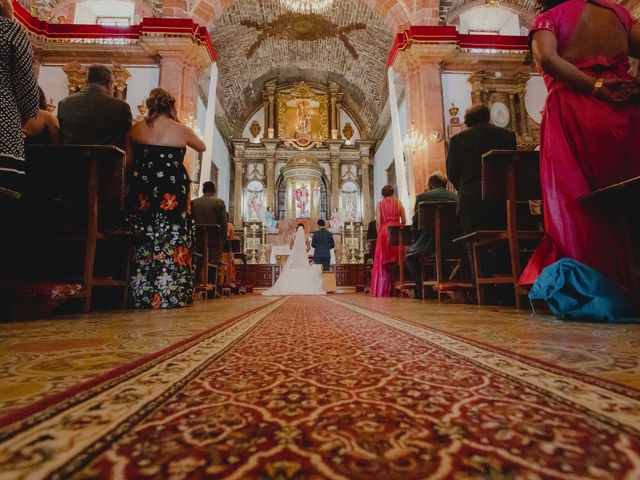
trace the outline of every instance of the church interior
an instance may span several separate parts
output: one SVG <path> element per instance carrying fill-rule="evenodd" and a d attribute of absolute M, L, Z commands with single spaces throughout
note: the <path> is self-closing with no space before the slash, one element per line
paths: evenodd
<path fill-rule="evenodd" d="M 635 173 L 592 185 L 578 201 L 605 209 L 617 243 L 610 249 L 593 237 L 603 263 L 627 265 L 630 279 L 612 305 L 618 316 L 595 320 L 559 315 L 553 302 L 534 295 L 551 294 L 523 280 L 551 229 L 548 217 L 556 213 L 543 196 L 554 96 L 531 42 L 541 5 L 532 0 L 4 0 L 12 4 L 13 16 L 30 42 L 42 106 L 64 131 L 65 100 L 91 88 L 92 68 L 108 66 L 113 97 L 131 110 L 126 142 L 29 142 L 26 132 L 22 196 L 1 203 L 4 257 L 0 285 L 0 480 L 19 479 L 387 479 L 521 480 L 640 479 L 640 178 Z M 181 195 L 166 194 L 159 206 L 171 220 L 166 235 L 189 240 L 189 248 L 139 253 L 143 236 L 158 238 L 150 226 L 130 227 L 127 208 L 150 209 L 146 193 L 130 193 L 148 180 L 129 149 L 135 133 L 149 131 L 159 89 L 171 96 L 171 119 L 194 135 L 182 148 L 185 208 L 168 216 Z M 477 165 L 478 199 L 500 212 L 501 227 L 466 229 L 462 223 L 463 181 L 452 167 L 456 139 L 473 129 L 469 113 L 483 103 L 489 126 L 512 133 L 512 145 L 487 148 Z M 296 232 L 302 226 L 309 262 L 320 263 L 313 236 L 326 226 L 333 244 L 320 277 L 325 295 L 268 296 L 293 255 Z M 219 198 L 224 220 L 200 223 L 196 214 L 199 198 Z M 169 161 L 150 181 L 181 183 Z M 390 197 L 404 212 L 382 228 L 385 204 Z M 422 201 L 440 178 L 450 201 Z M 159 273 L 140 264 L 166 258 L 173 262 Z M 622 0 L 618 4 L 635 17 L 640 16 L 638 0 Z M 418 239 L 429 233 L 429 253 L 416 253 Z M 162 290 L 140 294 L 152 274 Z M 186 285 L 170 276 L 173 268 L 191 276 Z M 630 57 L 629 70 L 637 76 L 638 60 Z M 382 247 L 396 255 L 380 261 Z M 606 117 L 589 119 L 606 129 Z M 606 0 L 567 0 L 597 5 Z M 152 142 L 139 141 L 147 156 Z M 608 83 L 594 83 L 593 96 Z M 194 215 L 194 229 L 183 227 Z"/>

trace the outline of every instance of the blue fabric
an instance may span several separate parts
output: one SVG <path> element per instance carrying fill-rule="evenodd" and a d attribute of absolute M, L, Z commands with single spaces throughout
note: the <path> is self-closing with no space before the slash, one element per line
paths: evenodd
<path fill-rule="evenodd" d="M 545 300 L 553 314 L 564 319 L 617 323 L 625 323 L 640 322 L 639 318 L 634 318 L 634 308 L 630 301 L 615 283 L 598 271 L 573 259 L 565 258 L 550 265 L 543 270 L 534 284 L 529 294 L 529 300 Z"/>

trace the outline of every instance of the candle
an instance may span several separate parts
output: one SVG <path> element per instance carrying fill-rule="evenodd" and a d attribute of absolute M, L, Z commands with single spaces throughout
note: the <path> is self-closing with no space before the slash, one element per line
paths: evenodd
<path fill-rule="evenodd" d="M 248 245 L 247 232 L 247 226 L 245 225 L 243 229 L 244 247 L 245 253 L 247 250 Z"/>

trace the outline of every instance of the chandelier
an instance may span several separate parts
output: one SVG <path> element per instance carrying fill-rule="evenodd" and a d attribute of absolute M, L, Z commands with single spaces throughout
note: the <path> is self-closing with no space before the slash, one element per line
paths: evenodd
<path fill-rule="evenodd" d="M 280 0 L 283 6 L 292 11 L 303 14 L 317 14 L 322 12 L 328 9 L 332 4 L 334 0 Z"/>
<path fill-rule="evenodd" d="M 427 147 L 427 143 L 422 134 L 416 127 L 414 122 L 412 121 L 408 132 L 407 133 L 403 142 L 402 148 L 406 152 L 414 153 L 423 150 Z"/>

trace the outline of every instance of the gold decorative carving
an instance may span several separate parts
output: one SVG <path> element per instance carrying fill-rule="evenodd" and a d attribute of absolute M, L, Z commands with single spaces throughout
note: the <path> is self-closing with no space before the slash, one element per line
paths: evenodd
<path fill-rule="evenodd" d="M 79 62 L 75 61 L 62 66 L 62 69 L 68 77 L 68 84 L 69 94 L 75 93 L 81 90 L 86 86 L 87 80 L 87 72 L 86 67 L 82 66 Z"/>
<path fill-rule="evenodd" d="M 311 141 L 323 140 L 328 138 L 328 95 L 314 92 L 305 82 L 301 82 L 293 88 L 291 93 L 276 93 L 277 111 L 277 127 L 279 138 L 285 140 L 299 138 L 306 138 Z M 308 121 L 310 125 L 308 136 L 300 127 L 304 121 Z"/>
<path fill-rule="evenodd" d="M 126 97 L 127 85 L 127 81 L 131 76 L 131 74 L 126 68 L 119 64 L 114 63 L 111 69 L 113 76 L 114 88 L 115 90 L 114 95 L 116 98 L 125 99 Z"/>
<path fill-rule="evenodd" d="M 260 32 L 255 41 L 249 48 L 247 55 L 249 59 L 268 37 L 293 41 L 314 41 L 329 38 L 336 38 L 343 44 L 354 60 L 358 58 L 358 54 L 346 34 L 353 31 L 366 29 L 366 24 L 358 23 L 342 26 L 336 24 L 319 14 L 304 14 L 292 12 L 286 12 L 270 22 L 262 24 L 252 19 L 241 19 L 240 24 L 247 27 L 252 28 Z"/>
<path fill-rule="evenodd" d="M 350 122 L 346 122 L 342 132 L 344 136 L 347 141 L 350 141 L 353 136 L 354 132 L 354 130 Z"/>
<path fill-rule="evenodd" d="M 449 107 L 449 113 L 451 118 L 450 123 L 451 124 L 459 124 L 460 120 L 457 115 L 458 115 L 459 109 L 453 102 L 450 109 Z"/>
<path fill-rule="evenodd" d="M 262 129 L 261 128 L 260 123 L 256 120 L 254 120 L 251 124 L 249 128 L 250 133 L 254 139 L 255 138 L 258 137 Z"/>

